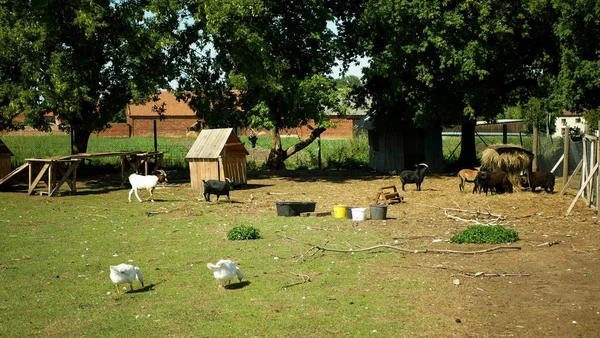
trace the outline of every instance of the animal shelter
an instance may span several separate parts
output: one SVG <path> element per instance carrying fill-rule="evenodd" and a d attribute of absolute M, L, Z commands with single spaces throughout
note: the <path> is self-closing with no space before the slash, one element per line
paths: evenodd
<path fill-rule="evenodd" d="M 497 145 L 490 145 L 487 149 L 483 151 L 481 159 L 481 167 L 493 171 L 503 171 L 507 173 L 510 180 L 516 185 L 519 181 L 519 176 L 522 171 L 528 171 L 531 163 L 534 157 L 533 153 L 516 145 L 506 144 L 501 144 Z"/>
<path fill-rule="evenodd" d="M 2 178 L 9 174 L 11 171 L 11 157 L 15 155 L 10 151 L 10 150 L 5 144 L 5 143 L 0 140 L 0 178 Z"/>
<path fill-rule="evenodd" d="M 246 159 L 249 153 L 242 142 L 234 132 L 232 128 L 222 128 L 218 129 L 205 129 L 201 131 L 186 156 L 189 163 L 191 185 L 192 189 L 203 189 L 202 180 L 210 180 L 208 179 L 223 181 L 228 178 L 238 184 L 243 184 L 247 183 L 247 176 Z"/>

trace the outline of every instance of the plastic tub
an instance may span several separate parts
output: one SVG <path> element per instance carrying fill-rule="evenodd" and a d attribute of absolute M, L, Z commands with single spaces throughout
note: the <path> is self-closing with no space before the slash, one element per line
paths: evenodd
<path fill-rule="evenodd" d="M 335 205 L 333 208 L 334 219 L 335 218 L 345 218 L 346 216 L 346 210 L 347 206 L 345 205 Z"/>
<path fill-rule="evenodd" d="M 387 205 L 381 204 L 377 204 L 375 205 L 370 205 L 370 215 L 372 220 L 384 220 L 386 219 L 387 211 Z"/>
<path fill-rule="evenodd" d="M 299 216 L 303 212 L 315 212 L 316 202 L 276 202 L 277 216 Z"/>
<path fill-rule="evenodd" d="M 352 208 L 358 208 L 356 207 L 347 207 L 346 210 L 346 218 L 348 219 L 352 219 Z"/>
<path fill-rule="evenodd" d="M 352 208 L 352 220 L 355 221 L 364 221 L 366 218 L 366 208 Z"/>

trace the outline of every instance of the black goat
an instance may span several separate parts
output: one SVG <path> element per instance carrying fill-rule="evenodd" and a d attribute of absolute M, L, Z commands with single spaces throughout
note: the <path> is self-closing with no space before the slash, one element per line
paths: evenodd
<path fill-rule="evenodd" d="M 537 171 L 539 172 L 529 173 L 529 183 L 527 180 L 527 176 L 522 174 L 520 178 L 521 186 L 525 188 L 531 187 L 531 191 L 535 192 L 536 187 L 539 187 L 543 189 L 548 193 L 552 193 L 554 190 L 555 180 L 555 176 L 551 172 L 547 172 Z"/>
<path fill-rule="evenodd" d="M 402 183 L 402 190 L 405 191 L 405 185 L 408 184 L 412 184 L 412 183 L 416 184 L 417 191 L 421 191 L 421 183 L 423 182 L 425 174 L 428 170 L 428 165 L 424 163 L 421 163 L 417 165 L 416 164 L 417 170 L 406 170 L 401 172 L 399 176 Z"/>
<path fill-rule="evenodd" d="M 232 189 L 233 191 L 233 182 L 227 178 L 225 178 L 225 181 L 211 180 L 203 180 L 203 185 L 204 191 L 203 193 L 205 200 L 210 202 L 210 195 L 212 194 L 216 195 L 218 200 L 221 195 L 226 195 L 228 200 L 230 203 L 230 196 L 229 194 Z"/>
<path fill-rule="evenodd" d="M 475 179 L 475 185 L 473 191 L 474 194 L 478 189 L 480 193 L 482 189 L 487 195 L 488 191 L 491 193 L 501 194 L 506 192 L 511 193 L 513 192 L 513 185 L 508 176 L 505 172 L 501 171 L 495 172 L 484 171 L 480 171 L 477 175 Z"/>

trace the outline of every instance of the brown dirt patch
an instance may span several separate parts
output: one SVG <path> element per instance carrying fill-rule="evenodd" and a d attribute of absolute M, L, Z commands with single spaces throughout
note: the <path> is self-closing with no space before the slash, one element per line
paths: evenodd
<path fill-rule="evenodd" d="M 472 185 L 467 184 L 465 193 L 458 190 L 459 179 L 455 176 L 427 176 L 422 186 L 422 191 L 416 191 L 415 185 L 407 185 L 407 191 L 401 193 L 405 201 L 388 207 L 388 219 L 384 221 L 365 221 L 360 227 L 376 229 L 390 240 L 397 239 L 400 247 L 412 249 L 422 248 L 431 249 L 476 250 L 492 247 L 483 245 L 457 245 L 447 242 L 450 237 L 471 224 L 447 218 L 442 208 L 458 208 L 500 214 L 507 218 L 502 223 L 517 230 L 520 240 L 512 245 L 521 247 L 520 251 L 503 251 L 479 255 L 409 254 L 406 264 L 389 268 L 390 276 L 404 270 L 419 274 L 429 287 L 429 292 L 422 293 L 414 300 L 414 317 L 424 329 L 423 336 L 455 336 L 466 337 L 508 336 L 561 337 L 596 336 L 600 328 L 600 293 L 599 270 L 600 226 L 598 216 L 581 201 L 577 203 L 571 216 L 564 215 L 576 192 L 570 190 L 566 195 L 524 192 L 489 196 L 471 193 Z M 244 214 L 269 210 L 275 213 L 275 201 L 317 201 L 317 211 L 331 211 L 336 204 L 367 207 L 372 201 L 380 187 L 392 185 L 402 186 L 397 176 L 383 176 L 362 172 L 329 172 L 295 171 L 278 173 L 251 173 L 247 187 L 232 192 L 232 199 L 243 203 L 235 203 L 235 209 Z M 475 277 L 467 275 L 477 273 L 520 273 L 529 275 L 520 277 Z M 562 181 L 558 178 L 556 190 L 560 191 Z M 461 282 L 458 286 L 453 283 L 456 278 Z M 546 242 L 558 244 L 538 246 Z"/>

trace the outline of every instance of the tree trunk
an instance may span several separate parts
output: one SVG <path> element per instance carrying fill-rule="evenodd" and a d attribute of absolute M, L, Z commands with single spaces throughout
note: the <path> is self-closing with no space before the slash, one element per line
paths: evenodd
<path fill-rule="evenodd" d="M 285 164 L 284 162 L 286 158 L 285 152 L 282 148 L 281 139 L 280 135 L 277 129 L 269 130 L 269 136 L 271 140 L 271 147 L 270 152 L 267 159 L 266 165 L 267 169 L 272 170 L 281 170 L 285 169 Z"/>
<path fill-rule="evenodd" d="M 308 146 L 322 134 L 327 129 L 322 127 L 313 129 L 310 135 L 296 144 L 285 150 L 282 149 L 281 140 L 278 130 L 270 130 L 271 148 L 266 165 L 269 170 L 281 170 L 285 169 L 285 160 Z"/>
<path fill-rule="evenodd" d="M 77 128 L 72 126 L 71 133 L 72 133 L 71 140 L 72 138 L 71 154 L 86 153 L 88 144 L 89 138 L 91 134 L 91 131 L 84 130 L 81 128 Z"/>
<path fill-rule="evenodd" d="M 461 134 L 461 149 L 460 156 L 458 160 L 458 163 L 460 167 L 468 168 L 478 166 L 478 162 L 477 157 L 475 143 L 475 131 L 476 121 L 471 120 L 462 123 Z"/>

